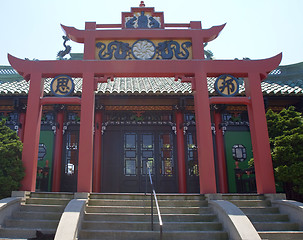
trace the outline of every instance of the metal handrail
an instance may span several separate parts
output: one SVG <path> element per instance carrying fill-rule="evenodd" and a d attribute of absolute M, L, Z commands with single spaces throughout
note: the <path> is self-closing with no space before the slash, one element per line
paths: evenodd
<path fill-rule="evenodd" d="M 159 206 L 158 201 L 154 187 L 151 175 L 150 167 L 148 161 L 146 164 L 150 182 L 151 186 L 151 230 L 154 231 L 153 222 L 154 224 L 153 217 L 153 197 L 154 195 L 155 203 L 156 205 L 159 222 L 160 230 L 160 240 L 162 240 L 163 230 L 163 223 L 161 215 Z M 145 195 L 147 192 L 147 173 L 146 176 L 146 188 Z"/>

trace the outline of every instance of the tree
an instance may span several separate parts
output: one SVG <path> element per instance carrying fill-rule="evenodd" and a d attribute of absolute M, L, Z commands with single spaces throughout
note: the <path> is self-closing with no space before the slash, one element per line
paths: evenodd
<path fill-rule="evenodd" d="M 20 183 L 23 178 L 25 174 L 21 159 L 23 143 L 19 139 L 15 131 L 11 130 L 10 128 L 5 125 L 5 119 L 0 121 L 0 199 L 7 197 L 11 195 L 11 191 L 15 190 L 19 190 L 21 183 Z"/>
<path fill-rule="evenodd" d="M 287 109 L 283 109 L 280 113 L 276 113 L 269 109 L 266 114 L 269 134 L 275 175 L 277 182 L 281 182 L 288 198 L 295 198 L 298 200 L 302 200 L 303 188 L 303 121 L 302 114 L 294 110 L 296 109 L 292 106 Z"/>

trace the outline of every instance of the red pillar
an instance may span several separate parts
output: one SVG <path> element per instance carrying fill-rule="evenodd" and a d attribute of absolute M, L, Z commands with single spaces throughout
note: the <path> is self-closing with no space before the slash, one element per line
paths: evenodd
<path fill-rule="evenodd" d="M 224 147 L 224 141 L 222 129 L 220 127 L 221 122 L 222 118 L 221 117 L 221 113 L 215 111 L 214 114 L 214 120 L 216 132 L 215 139 L 216 139 L 217 159 L 218 164 L 219 184 L 219 192 L 222 193 L 227 193 L 228 191 L 227 177 L 226 168 L 226 163 Z"/>
<path fill-rule="evenodd" d="M 57 123 L 55 141 L 54 163 L 53 168 L 53 174 L 52 191 L 55 192 L 60 192 L 61 174 L 62 162 L 62 158 L 63 138 L 63 131 L 64 115 L 63 111 L 58 111 L 57 114 Z"/>
<path fill-rule="evenodd" d="M 92 178 L 93 156 L 93 136 L 94 118 L 95 100 L 95 96 L 94 92 L 95 88 L 94 79 L 94 72 L 85 72 L 83 75 L 83 82 L 81 104 L 81 113 L 80 126 L 79 149 L 78 176 L 77 192 L 92 192 Z"/>
<path fill-rule="evenodd" d="M 186 170 L 185 165 L 186 167 L 185 160 L 184 141 L 183 124 L 183 120 L 184 120 L 182 112 L 176 112 L 175 117 L 176 115 L 176 120 L 177 140 L 177 149 L 178 169 L 178 179 L 179 189 L 179 193 L 185 193 L 187 192 L 186 185 Z"/>
<path fill-rule="evenodd" d="M 22 141 L 23 143 L 24 137 L 25 121 L 25 119 L 26 115 L 25 112 L 21 112 L 19 115 L 19 125 L 18 132 L 18 136 L 21 142 Z"/>
<path fill-rule="evenodd" d="M 32 73 L 30 80 L 30 86 L 28 96 L 28 100 L 27 104 L 26 121 L 24 132 L 24 140 L 23 145 L 22 158 L 23 164 L 25 168 L 25 176 L 21 183 L 22 185 L 21 190 L 30 191 L 35 191 L 36 185 L 37 164 L 38 156 L 38 151 L 40 132 L 41 121 L 42 107 L 40 104 L 40 99 L 43 95 L 44 79 L 43 81 L 41 77 L 41 73 Z"/>
<path fill-rule="evenodd" d="M 246 95 L 251 98 L 251 104 L 248 105 L 248 112 L 250 125 L 253 154 L 254 159 L 257 190 L 259 194 L 271 193 L 275 193 L 275 183 L 269 142 L 268 131 L 262 92 L 260 82 L 261 82 L 259 73 L 249 73 L 248 78 L 245 83 L 246 87 Z"/>
<path fill-rule="evenodd" d="M 198 150 L 199 173 L 200 189 L 200 194 L 211 193 L 216 193 L 216 183 L 215 170 L 214 159 L 213 144 L 211 128 L 211 122 L 209 101 L 207 83 L 207 78 L 205 73 L 196 73 L 195 78 L 195 86 L 196 88 L 194 94 L 195 113 L 196 123 L 196 130 Z"/>
<path fill-rule="evenodd" d="M 102 127 L 102 113 L 101 111 L 97 111 L 95 115 L 95 126 L 94 145 L 94 152 L 93 177 L 93 192 L 100 192 L 101 190 L 101 153 L 102 135 L 102 131 L 101 133 Z"/>

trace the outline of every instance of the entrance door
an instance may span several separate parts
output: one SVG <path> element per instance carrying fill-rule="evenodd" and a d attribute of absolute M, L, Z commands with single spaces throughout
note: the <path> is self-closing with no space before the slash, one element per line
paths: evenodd
<path fill-rule="evenodd" d="M 146 192 L 147 166 L 147 162 L 149 165 L 153 181 L 157 192 L 177 192 L 177 182 L 175 174 L 174 151 L 173 147 L 174 143 L 173 135 L 169 128 L 164 129 L 161 131 L 146 127 L 147 128 L 134 128 L 129 131 L 126 129 L 120 129 L 120 131 L 114 131 L 115 127 L 112 127 L 113 131 L 108 131 L 104 136 L 104 151 L 102 181 L 102 192 Z M 151 190 L 148 186 L 148 191 Z M 149 179 L 147 185 L 149 186 Z"/>
<path fill-rule="evenodd" d="M 63 151 L 62 161 L 61 184 L 61 191 L 64 192 L 76 192 L 77 190 L 77 183 L 78 161 L 78 157 L 79 135 L 79 129 L 78 127 L 72 128 L 74 127 L 69 127 L 64 136 L 64 141 L 65 145 Z"/>

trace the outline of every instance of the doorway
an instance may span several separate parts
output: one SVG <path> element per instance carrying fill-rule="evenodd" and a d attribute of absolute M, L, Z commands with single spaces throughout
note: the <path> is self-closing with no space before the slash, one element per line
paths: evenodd
<path fill-rule="evenodd" d="M 149 166 L 155 189 L 158 192 L 178 192 L 176 173 L 177 171 L 175 161 L 175 137 L 170 127 L 166 126 L 128 126 L 130 127 L 109 126 L 104 135 L 103 146 L 102 187 L 101 185 L 102 192 L 145 192 L 147 185 L 150 192 L 149 181 L 145 182 L 148 176 L 147 162 Z"/>

